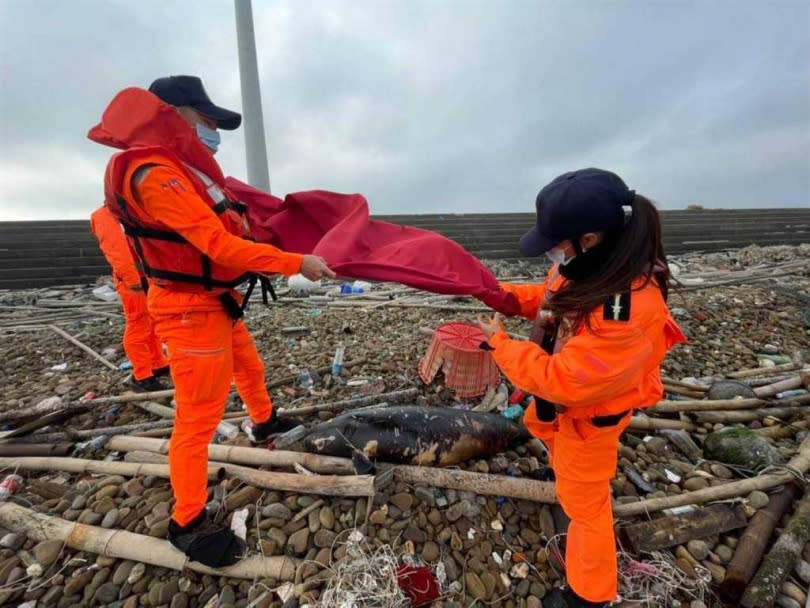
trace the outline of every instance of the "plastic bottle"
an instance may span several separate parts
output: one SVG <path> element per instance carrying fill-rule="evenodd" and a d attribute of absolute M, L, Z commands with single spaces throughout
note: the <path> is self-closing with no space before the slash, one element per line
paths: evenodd
<path fill-rule="evenodd" d="M 21 476 L 14 474 L 12 474 L 5 477 L 0 485 L 0 502 L 4 502 L 7 498 L 17 490 L 23 480 Z"/>
<path fill-rule="evenodd" d="M 314 381 L 308 369 L 303 369 L 299 374 L 299 383 L 300 387 L 309 390 L 313 387 Z"/>
<path fill-rule="evenodd" d="M 224 420 L 217 425 L 216 432 L 230 440 L 236 438 L 239 433 L 238 427 Z"/>
<path fill-rule="evenodd" d="M 335 352 L 332 364 L 332 372 L 331 372 L 333 376 L 339 375 L 343 367 L 344 355 L 345 349 L 343 343 L 339 342 Z"/>

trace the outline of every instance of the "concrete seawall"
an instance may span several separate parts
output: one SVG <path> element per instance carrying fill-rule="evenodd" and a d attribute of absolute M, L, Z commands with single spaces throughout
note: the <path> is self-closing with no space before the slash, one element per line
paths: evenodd
<path fill-rule="evenodd" d="M 0 222 L 0 289 L 10 289 L 90 282 L 110 271 L 85 220 L 56 220 L 37 222 Z M 806 208 L 776 209 L 677 211 L 661 211 L 665 246 L 668 253 L 730 249 L 754 244 L 767 245 L 810 243 L 810 207 Z M 434 230 L 457 241 L 477 256 L 484 259 L 521 257 L 516 247 L 518 239 L 534 222 L 534 214 L 449 214 L 445 215 L 410 215 L 378 216 L 377 219 Z"/>

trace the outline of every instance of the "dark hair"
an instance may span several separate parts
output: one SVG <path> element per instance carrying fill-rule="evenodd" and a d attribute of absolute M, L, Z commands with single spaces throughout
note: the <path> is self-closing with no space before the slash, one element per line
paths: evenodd
<path fill-rule="evenodd" d="M 637 289 L 645 287 L 654 279 L 666 301 L 668 294 L 669 271 L 662 241 L 662 233 L 659 214 L 653 203 L 643 195 L 635 194 L 631 205 L 632 213 L 629 219 L 621 229 L 605 235 L 605 241 L 612 241 L 613 247 L 599 265 L 599 271 L 582 281 L 568 281 L 549 298 L 549 308 L 559 319 L 563 316 L 573 319 L 575 328 L 579 328 L 583 322 L 589 327 L 589 314 L 609 296 L 628 290 L 634 281 L 643 276 L 645 281 Z"/>

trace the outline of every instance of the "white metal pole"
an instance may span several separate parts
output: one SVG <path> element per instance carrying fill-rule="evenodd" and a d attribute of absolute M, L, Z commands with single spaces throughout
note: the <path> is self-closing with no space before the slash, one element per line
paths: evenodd
<path fill-rule="evenodd" d="M 236 23 L 244 124 L 248 183 L 270 193 L 270 183 L 261 100 L 256 49 L 251 0 L 234 0 Z"/>

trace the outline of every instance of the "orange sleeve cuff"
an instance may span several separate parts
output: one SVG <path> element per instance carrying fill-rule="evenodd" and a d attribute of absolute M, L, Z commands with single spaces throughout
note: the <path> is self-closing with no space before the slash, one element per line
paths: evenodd
<path fill-rule="evenodd" d="M 280 273 L 285 276 L 292 276 L 300 273 L 304 255 L 292 253 L 285 253 L 285 255 L 282 264 L 282 269 Z"/>
<path fill-rule="evenodd" d="M 510 340 L 510 338 L 508 334 L 505 330 L 501 329 L 492 336 L 489 340 L 489 344 L 495 349 L 502 345 Z"/>

